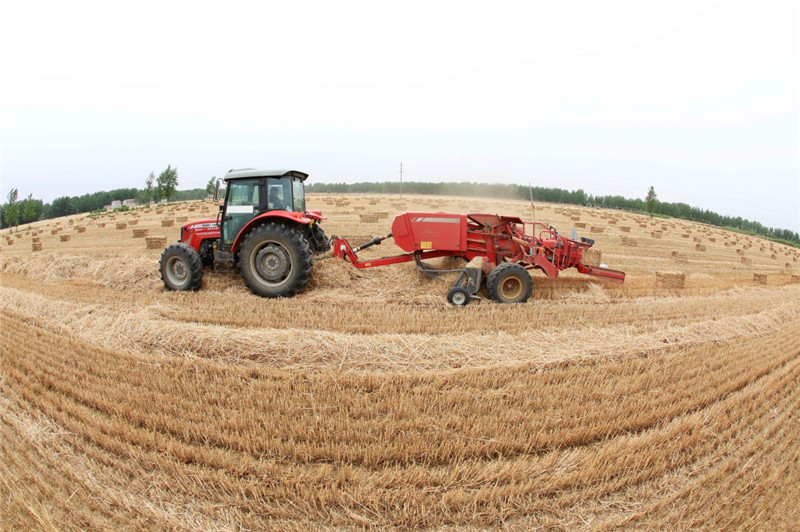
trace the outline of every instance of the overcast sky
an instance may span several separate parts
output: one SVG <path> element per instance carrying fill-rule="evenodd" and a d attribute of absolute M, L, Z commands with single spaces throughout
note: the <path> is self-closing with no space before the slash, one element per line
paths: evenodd
<path fill-rule="evenodd" d="M 626 2 L 434 2 L 419 2 L 63 2 L 5 2 L 0 12 L 2 196 L 11 188 L 44 199 L 122 187 L 142 187 L 149 172 L 177 165 L 181 188 L 197 188 L 233 167 L 293 168 L 311 173 L 310 182 L 397 180 L 402 161 L 406 180 L 521 183 L 643 198 L 651 184 L 662 201 L 678 201 L 800 232 L 799 124 L 800 120 L 800 16 L 797 2 L 642 1 Z"/>

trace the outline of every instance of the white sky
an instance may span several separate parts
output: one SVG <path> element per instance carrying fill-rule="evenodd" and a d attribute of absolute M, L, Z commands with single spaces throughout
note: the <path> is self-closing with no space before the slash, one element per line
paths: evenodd
<path fill-rule="evenodd" d="M 404 179 L 430 181 L 460 180 L 531 184 L 642 198 L 652 184 L 662 201 L 678 201 L 800 232 L 799 124 L 800 120 L 800 16 L 797 2 L 631 1 L 425 2 L 251 2 L 155 2 L 4 2 L 0 10 L 2 200 L 11 187 L 44 200 L 121 187 L 142 187 L 149 172 L 177 165 L 181 188 L 196 188 L 233 167 L 293 168 L 311 173 L 310 182 L 398 180 L 400 162 L 404 162 Z"/>

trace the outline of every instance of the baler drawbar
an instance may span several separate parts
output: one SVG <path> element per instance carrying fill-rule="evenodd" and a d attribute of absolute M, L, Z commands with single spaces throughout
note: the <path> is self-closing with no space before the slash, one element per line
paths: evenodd
<path fill-rule="evenodd" d="M 478 213 L 465 214 L 418 212 L 406 212 L 395 216 L 390 234 L 372 240 L 354 248 L 343 238 L 334 236 L 331 240 L 334 257 L 348 260 L 357 268 L 367 268 L 416 261 L 420 270 L 428 276 L 432 272 L 422 260 L 443 257 L 460 257 L 469 261 L 448 293 L 448 302 L 463 306 L 473 299 L 485 281 L 488 296 L 495 301 L 506 303 L 527 301 L 531 295 L 532 281 L 528 270 L 540 269 L 550 278 L 556 278 L 561 270 L 573 267 L 582 273 L 620 284 L 624 282 L 625 273 L 600 266 L 589 266 L 582 263 L 583 252 L 594 245 L 594 240 L 583 238 L 578 241 L 560 235 L 555 229 L 536 222 L 526 222 L 517 217 Z M 395 244 L 407 253 L 394 256 L 360 261 L 357 255 L 359 251 L 380 243 L 389 238 L 394 238 Z"/>

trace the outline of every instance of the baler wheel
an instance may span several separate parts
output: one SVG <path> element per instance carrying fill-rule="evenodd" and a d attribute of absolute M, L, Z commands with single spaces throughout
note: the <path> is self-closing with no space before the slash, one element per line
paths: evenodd
<path fill-rule="evenodd" d="M 465 288 L 461 286 L 454 286 L 448 291 L 447 298 L 448 302 L 456 306 L 465 306 L 470 303 L 471 297 L 469 291 Z"/>
<path fill-rule="evenodd" d="M 199 289 L 202 283 L 203 269 L 202 259 L 195 249 L 182 242 L 169 245 L 162 254 L 160 261 L 160 274 L 167 289 L 182 291 L 195 291 Z"/>
<path fill-rule="evenodd" d="M 533 282 L 527 270 L 518 264 L 512 263 L 502 263 L 491 270 L 487 277 L 486 284 L 487 292 L 490 298 L 498 302 L 505 303 L 522 303 L 527 301 L 531 295 Z"/>

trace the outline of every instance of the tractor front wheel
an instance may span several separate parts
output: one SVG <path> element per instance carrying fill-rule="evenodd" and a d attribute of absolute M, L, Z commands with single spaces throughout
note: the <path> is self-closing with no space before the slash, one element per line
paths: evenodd
<path fill-rule="evenodd" d="M 254 294 L 264 297 L 291 297 L 301 292 L 309 281 L 312 267 L 312 255 L 307 241 L 301 231 L 288 226 L 273 222 L 255 228 L 246 235 L 239 251 L 239 265 L 241 274 L 246 284 Z"/>
<path fill-rule="evenodd" d="M 167 289 L 181 291 L 198 290 L 202 284 L 203 268 L 202 259 L 195 249 L 182 242 L 169 245 L 162 254 L 160 262 L 160 274 Z"/>
<path fill-rule="evenodd" d="M 529 273 L 526 269 L 519 265 L 514 263 L 502 263 L 491 270 L 487 277 L 486 284 L 487 292 L 490 298 L 498 302 L 505 303 L 522 303 L 527 301 L 531 295 L 533 283 Z"/>

